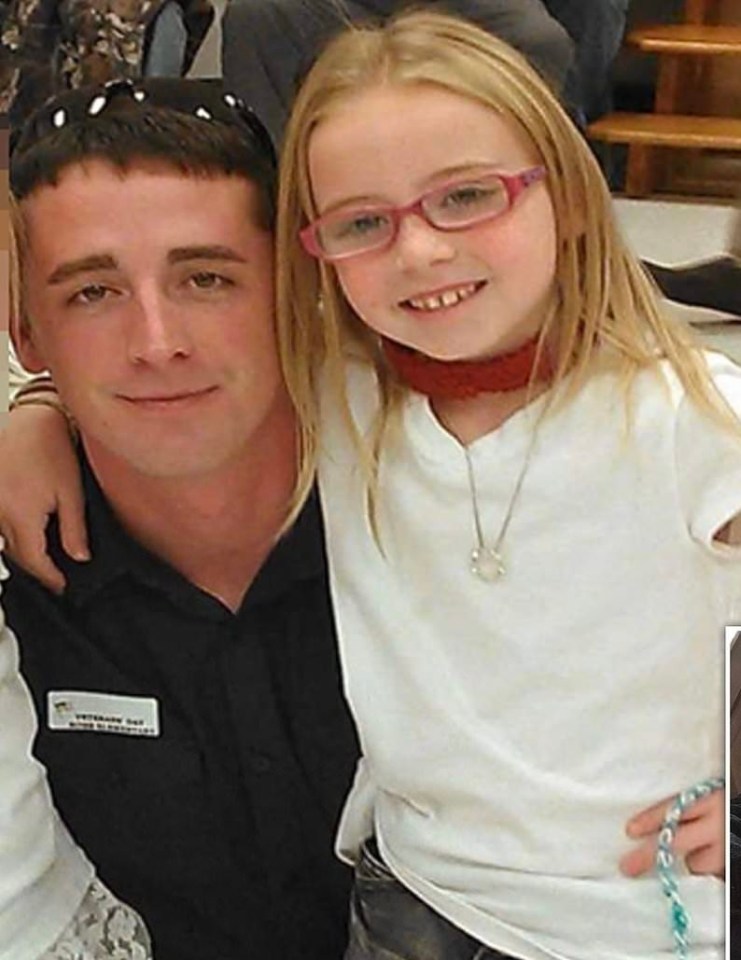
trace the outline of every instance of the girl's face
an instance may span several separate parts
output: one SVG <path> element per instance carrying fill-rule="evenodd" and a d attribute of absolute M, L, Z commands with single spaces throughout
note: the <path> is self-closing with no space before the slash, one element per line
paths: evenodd
<path fill-rule="evenodd" d="M 484 358 L 517 347 L 540 329 L 552 300 L 556 265 L 556 235 L 554 213 L 545 181 L 528 186 L 507 212 L 497 218 L 457 232 L 442 232 L 413 212 L 402 219 L 397 237 L 389 247 L 335 263 L 340 286 L 356 313 L 370 328 L 429 356 L 443 360 Z M 309 174 L 319 216 L 338 209 L 372 205 L 401 206 L 452 180 L 474 178 L 488 172 L 516 173 L 539 164 L 539 158 L 508 123 L 481 103 L 442 89 L 421 84 L 413 87 L 381 85 L 348 98 L 313 132 L 309 147 Z"/>

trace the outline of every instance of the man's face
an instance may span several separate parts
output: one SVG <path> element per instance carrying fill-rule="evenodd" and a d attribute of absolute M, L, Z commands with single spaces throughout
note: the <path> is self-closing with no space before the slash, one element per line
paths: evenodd
<path fill-rule="evenodd" d="M 149 476 L 176 477 L 207 474 L 249 456 L 250 444 L 262 443 L 286 401 L 273 334 L 273 238 L 255 225 L 256 189 L 241 177 L 193 177 L 164 165 L 140 165 L 123 175 L 105 161 L 93 160 L 65 169 L 56 186 L 41 186 L 21 204 L 27 239 L 24 266 L 25 307 L 30 329 L 14 333 L 23 363 L 31 369 L 50 368 L 62 398 L 77 421 L 91 458 L 124 463 Z"/>

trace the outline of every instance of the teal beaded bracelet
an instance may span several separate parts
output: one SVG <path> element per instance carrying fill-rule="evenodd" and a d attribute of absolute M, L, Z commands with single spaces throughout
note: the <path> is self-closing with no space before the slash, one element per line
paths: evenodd
<path fill-rule="evenodd" d="M 723 789 L 726 781 L 721 777 L 714 777 L 702 781 L 678 795 L 667 812 L 659 832 L 656 865 L 663 892 L 669 903 L 670 911 L 670 921 L 676 954 L 679 960 L 687 960 L 688 953 L 690 918 L 687 910 L 680 896 L 675 867 L 675 855 L 673 851 L 673 844 L 680 820 L 685 810 L 704 797 L 715 791 Z"/>

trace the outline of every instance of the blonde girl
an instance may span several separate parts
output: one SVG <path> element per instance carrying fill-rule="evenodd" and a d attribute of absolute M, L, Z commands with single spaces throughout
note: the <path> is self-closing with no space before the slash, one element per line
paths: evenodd
<path fill-rule="evenodd" d="M 279 207 L 278 304 L 283 366 L 301 422 L 303 467 L 297 503 L 306 495 L 318 466 L 347 693 L 360 730 L 364 756 L 340 826 L 339 850 L 357 863 L 349 959 L 393 958 L 667 958 L 675 950 L 699 959 L 722 956 L 722 797 L 707 796 L 682 816 L 674 846 L 691 873 L 680 882 L 692 922 L 691 946 L 677 905 L 673 932 L 652 863 L 668 797 L 722 772 L 723 628 L 741 594 L 741 552 L 732 525 L 741 510 L 741 371 L 722 356 L 703 354 L 685 331 L 664 321 L 651 285 L 617 233 L 606 186 L 588 148 L 547 89 L 514 51 L 469 23 L 413 11 L 380 28 L 350 30 L 323 52 L 298 97 L 285 139 Z"/>

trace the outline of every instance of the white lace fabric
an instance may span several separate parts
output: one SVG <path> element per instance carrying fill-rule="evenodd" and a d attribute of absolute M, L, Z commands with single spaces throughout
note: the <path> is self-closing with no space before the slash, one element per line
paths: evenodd
<path fill-rule="evenodd" d="M 38 960 L 152 960 L 152 950 L 148 934 L 142 920 L 136 912 L 116 899 L 100 880 L 95 879 L 90 885 L 74 917 L 51 948 L 42 955 Z"/>

